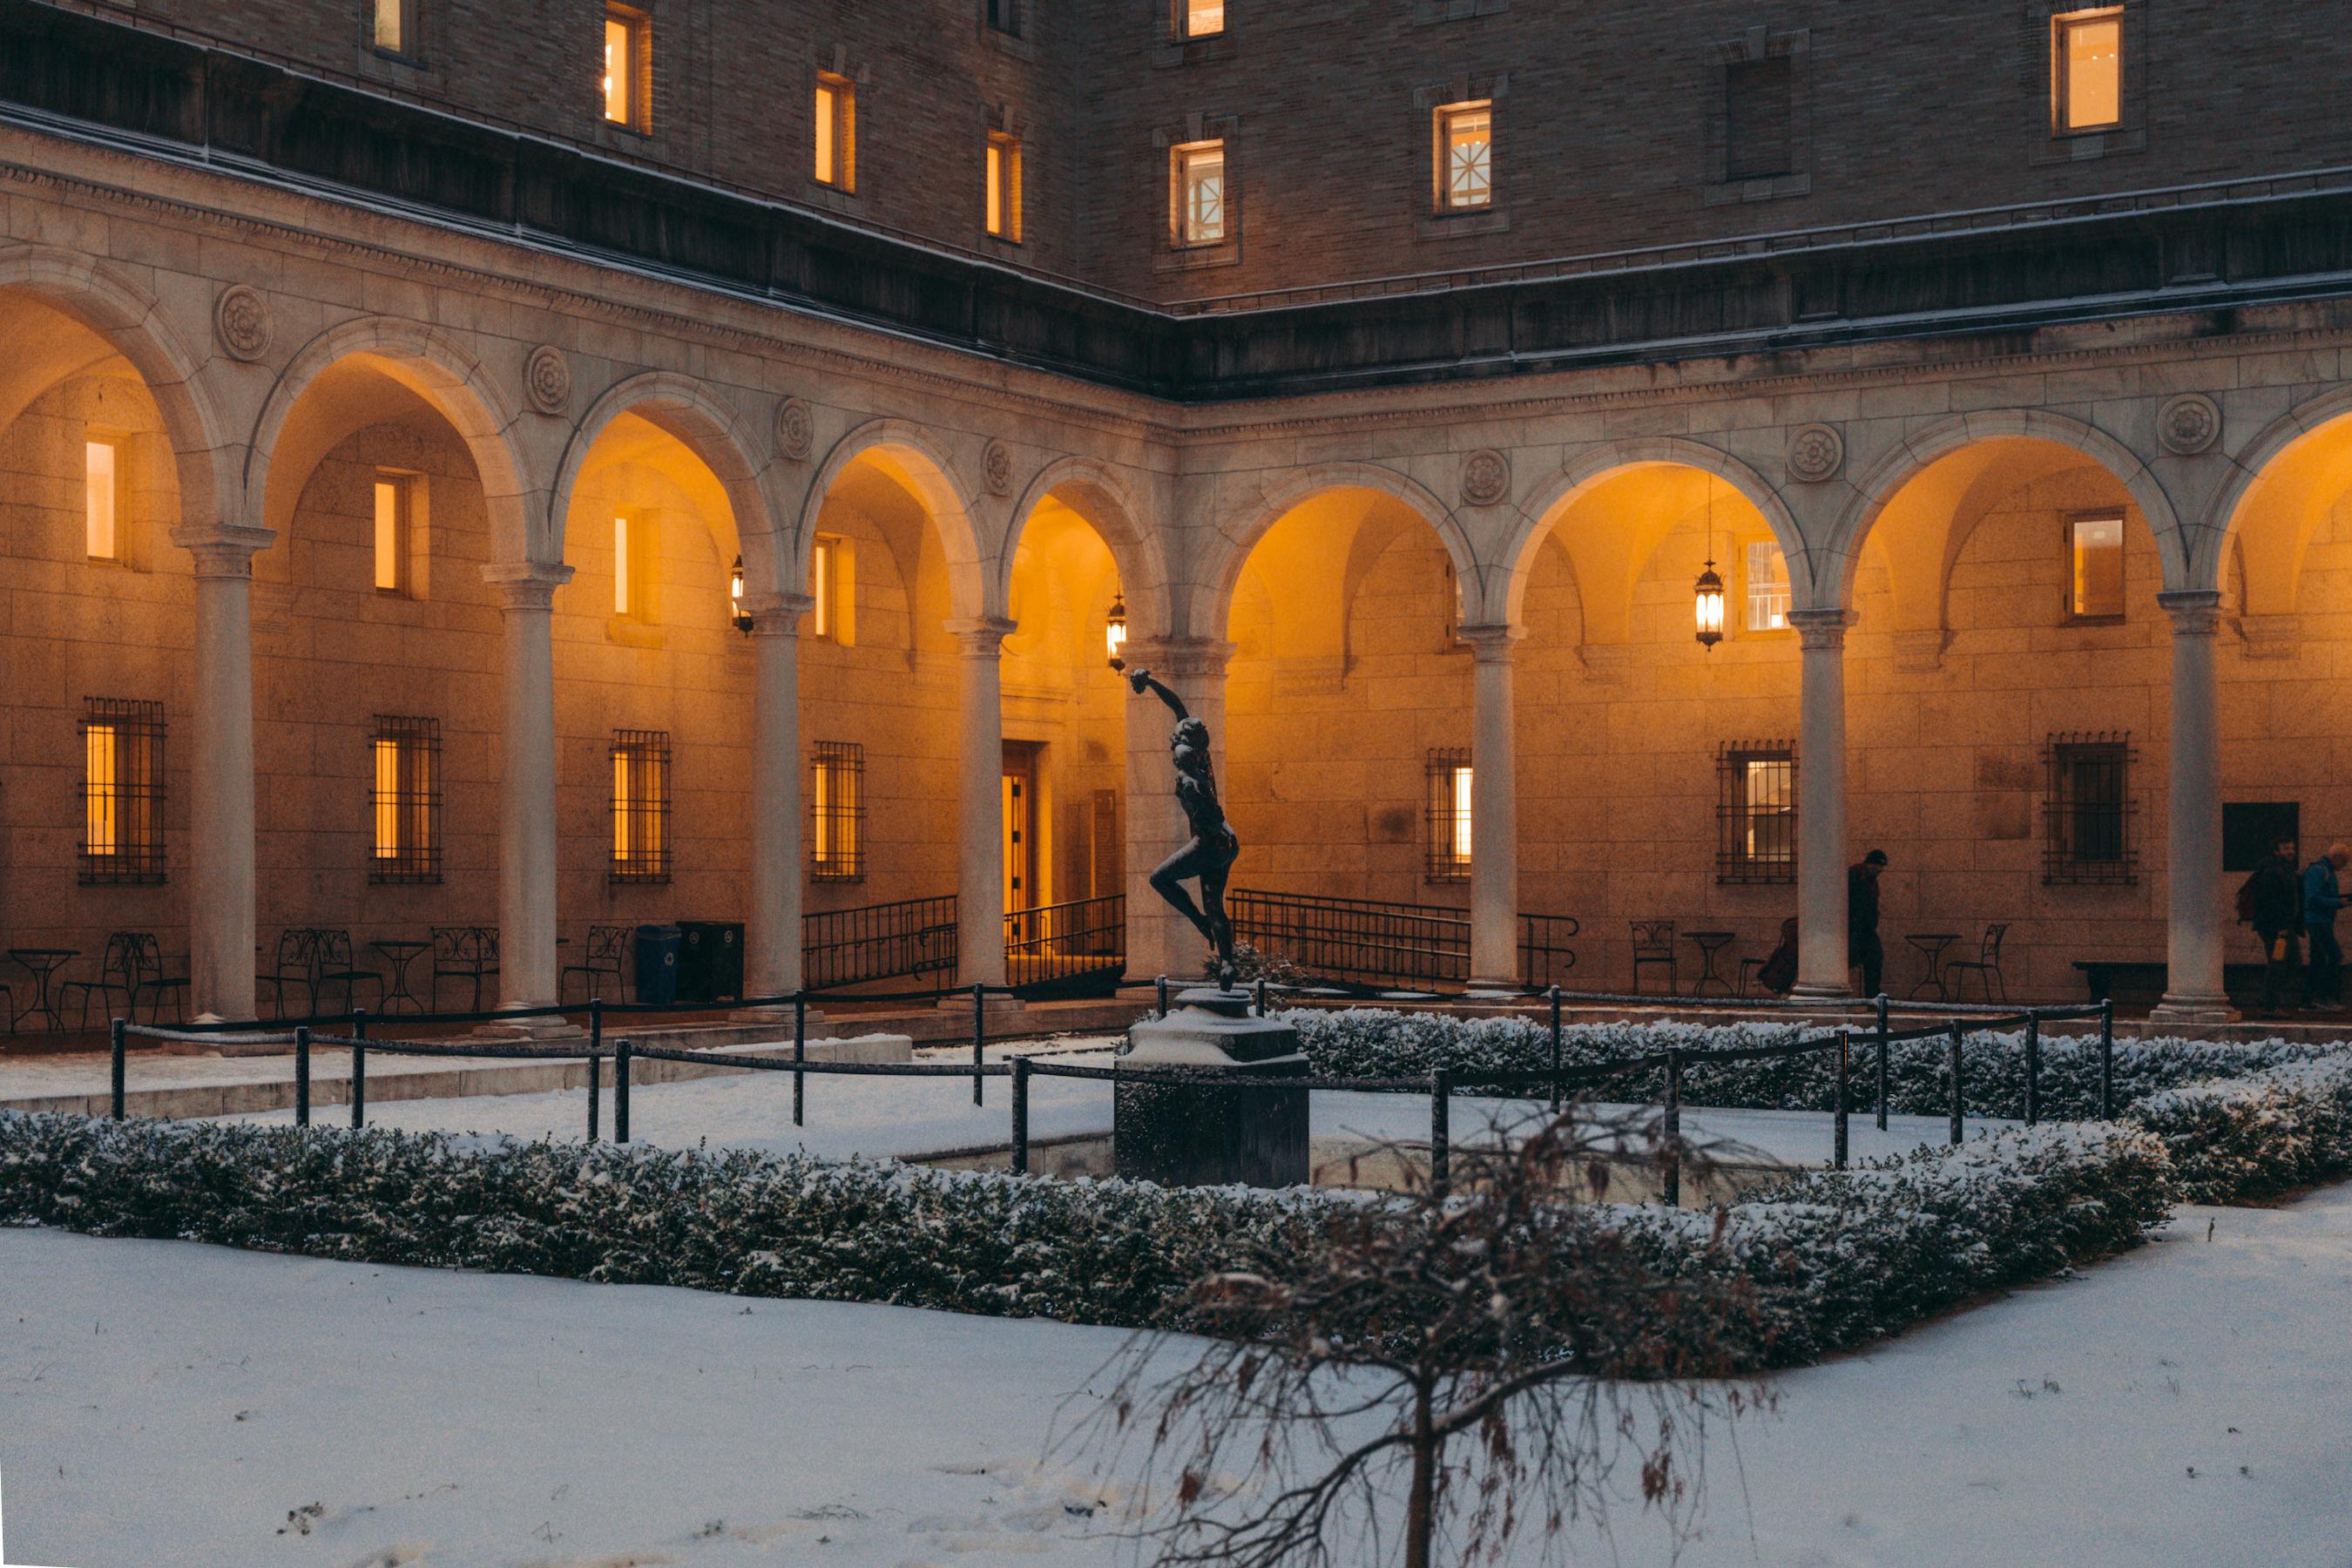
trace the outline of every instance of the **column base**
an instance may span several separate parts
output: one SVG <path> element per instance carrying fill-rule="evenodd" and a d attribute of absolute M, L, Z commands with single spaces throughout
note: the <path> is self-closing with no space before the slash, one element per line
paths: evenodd
<path fill-rule="evenodd" d="M 1001 1014 L 1018 1014 L 1025 1010 L 1026 1003 L 1018 996 L 991 994 L 984 999 L 983 1013 L 992 1016 Z M 949 1013 L 961 1013 L 968 1016 L 971 1010 L 971 999 L 968 992 L 961 995 L 951 993 L 942 997 L 937 1005 L 939 1011 Z"/>
<path fill-rule="evenodd" d="M 795 1011 L 789 1003 L 735 1009 L 726 1016 L 729 1022 L 761 1024 L 764 1025 L 781 1022 L 789 1026 Z M 824 1021 L 825 1016 L 820 1009 L 811 1005 L 804 1013 L 804 1023 L 811 1030 Z"/>
<path fill-rule="evenodd" d="M 562 1016 L 541 1016 L 502 1020 L 486 1021 L 476 1027 L 472 1037 L 486 1040 L 520 1041 L 524 1043 L 555 1043 L 585 1038 L 588 1031 Z"/>
<path fill-rule="evenodd" d="M 1855 994 L 1848 985 L 1811 984 L 1801 981 L 1790 989 L 1790 997 L 1794 1000 L 1858 1005 L 1864 1000 Z"/>
<path fill-rule="evenodd" d="M 1467 983 L 1464 999 L 1467 1001 L 1522 1003 L 1532 999 L 1516 978 L 1474 978 Z"/>
<path fill-rule="evenodd" d="M 2168 993 L 2149 1015 L 2149 1023 L 2182 1026 L 2204 1026 L 2223 1025 L 2235 1021 L 2239 1016 L 2230 1004 L 2226 994 L 2197 993 Z"/>

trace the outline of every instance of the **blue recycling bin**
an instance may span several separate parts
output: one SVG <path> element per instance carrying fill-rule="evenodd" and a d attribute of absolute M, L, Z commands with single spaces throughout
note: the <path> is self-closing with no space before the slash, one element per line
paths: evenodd
<path fill-rule="evenodd" d="M 642 1004 L 668 1005 L 676 1002 L 683 937 L 681 928 L 674 924 L 648 924 L 637 926 L 635 935 L 635 1000 Z"/>

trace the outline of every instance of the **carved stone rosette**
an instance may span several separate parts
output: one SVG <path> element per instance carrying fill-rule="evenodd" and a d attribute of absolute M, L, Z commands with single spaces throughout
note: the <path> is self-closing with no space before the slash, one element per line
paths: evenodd
<path fill-rule="evenodd" d="M 814 437 L 813 412 L 804 399 L 791 397 L 784 400 L 778 407 L 775 418 L 775 445 L 780 455 L 792 461 L 805 461 L 812 453 Z"/>
<path fill-rule="evenodd" d="M 1010 495 L 1013 486 L 1013 457 L 1002 441 L 991 439 L 983 449 L 982 459 L 982 478 L 991 494 L 1001 496 Z"/>
<path fill-rule="evenodd" d="M 1799 483 L 1822 483 L 1836 476 L 1843 466 L 1845 452 L 1843 436 L 1834 426 L 1820 423 L 1803 425 L 1791 432 L 1786 463 L 1789 477 Z"/>
<path fill-rule="evenodd" d="M 1465 503 L 1478 506 L 1490 506 L 1505 499 L 1511 487 L 1511 469 L 1507 458 L 1496 449 L 1482 449 L 1470 454 L 1464 461 L 1460 479 L 1460 495 Z"/>
<path fill-rule="evenodd" d="M 557 416 L 566 414 L 571 401 L 573 382 L 567 356 L 552 344 L 541 344 L 532 350 L 526 362 L 525 388 L 531 406 L 543 416 Z"/>
<path fill-rule="evenodd" d="M 224 351 L 244 363 L 257 361 L 268 350 L 275 328 L 268 303 L 262 293 L 248 285 L 236 284 L 223 290 L 216 300 L 215 317 L 215 332 Z"/>
<path fill-rule="evenodd" d="M 2179 456 L 2195 456 L 2211 449 L 2220 439 L 2223 425 L 2221 411 L 2214 400 L 2202 395 L 2191 393 L 2175 396 L 2164 405 L 2158 418 L 2158 437 L 2167 450 Z"/>

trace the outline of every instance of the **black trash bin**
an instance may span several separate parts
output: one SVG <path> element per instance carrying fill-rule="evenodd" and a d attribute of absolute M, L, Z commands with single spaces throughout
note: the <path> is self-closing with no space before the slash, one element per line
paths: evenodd
<path fill-rule="evenodd" d="M 635 1000 L 642 1004 L 668 1005 L 677 1000 L 683 936 L 680 927 L 674 924 L 647 924 L 637 927 L 635 935 Z"/>
<path fill-rule="evenodd" d="M 682 945 L 677 969 L 677 1001 L 687 1004 L 708 1004 L 743 995 L 743 923 L 738 922 L 681 921 Z"/>

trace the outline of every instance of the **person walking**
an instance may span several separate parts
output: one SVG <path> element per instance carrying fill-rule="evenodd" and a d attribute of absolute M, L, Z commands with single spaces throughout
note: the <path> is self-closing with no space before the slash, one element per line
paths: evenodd
<path fill-rule="evenodd" d="M 2340 842 L 2331 845 L 2326 855 L 2315 860 L 2303 873 L 2301 894 L 2307 948 L 2302 1003 L 2306 1012 L 2340 1007 L 2343 953 L 2335 931 L 2336 918 L 2344 902 L 2337 876 L 2352 859 L 2352 847 Z"/>
<path fill-rule="evenodd" d="M 2288 982 L 2300 964 L 2298 950 L 2302 925 L 2301 880 L 2294 868 L 2295 840 L 2284 837 L 2275 842 L 2272 855 L 2241 885 L 2238 913 L 2252 926 L 2263 944 L 2265 963 L 2258 1005 L 2259 1016 L 2274 1017 Z"/>
<path fill-rule="evenodd" d="M 1880 902 L 1879 877 L 1890 862 L 1885 850 L 1874 848 L 1859 863 L 1848 868 L 1848 923 L 1849 967 L 1859 966 L 1863 973 L 1863 996 L 1874 997 L 1880 994 L 1885 953 L 1879 935 Z"/>

